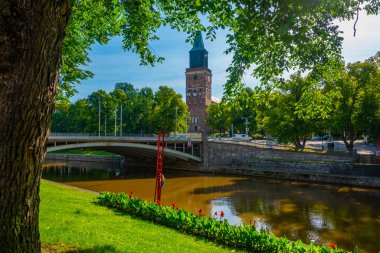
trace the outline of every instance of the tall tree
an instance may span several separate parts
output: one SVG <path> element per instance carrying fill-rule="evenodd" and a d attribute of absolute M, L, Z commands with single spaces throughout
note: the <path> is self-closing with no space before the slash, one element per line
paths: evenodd
<path fill-rule="evenodd" d="M 104 134 L 104 126 L 103 122 L 104 118 L 104 107 L 105 109 L 109 99 L 109 95 L 103 90 L 99 90 L 97 91 L 92 93 L 88 96 L 87 100 L 91 116 L 88 127 L 89 132 L 95 134 L 102 135 L 103 132 Z M 100 126 L 99 128 L 99 124 L 100 122 Z"/>
<path fill-rule="evenodd" d="M 152 89 L 147 87 L 141 89 L 138 93 L 138 97 L 135 104 L 134 128 L 134 132 L 137 133 L 153 133 L 154 131 L 152 127 L 149 122 L 149 118 L 150 118 L 153 112 L 154 99 L 154 95 Z"/>
<path fill-rule="evenodd" d="M 127 96 L 123 90 L 121 89 L 116 89 L 110 93 L 111 98 L 112 102 L 114 115 L 112 119 L 115 121 L 115 111 L 116 113 L 116 121 L 118 121 L 116 125 L 116 131 L 120 136 L 120 131 L 121 131 L 119 122 L 121 115 L 123 109 L 120 107 L 123 107 L 124 102 L 127 98 Z M 114 125 L 113 131 L 115 132 L 115 127 Z"/>
<path fill-rule="evenodd" d="M 327 96 L 323 96 L 321 88 L 316 81 L 308 78 L 302 78 L 299 73 L 296 75 L 292 75 L 291 78 L 284 83 L 275 85 L 282 88 L 273 90 L 268 94 L 266 104 L 265 110 L 262 116 L 261 122 L 266 132 L 277 138 L 279 142 L 286 143 L 290 142 L 294 144 L 297 149 L 302 149 L 305 145 L 306 139 L 322 125 L 324 120 L 328 119 L 331 108 L 332 99 Z"/>
<path fill-rule="evenodd" d="M 333 122 L 332 126 L 335 131 L 341 134 L 347 149 L 352 150 L 354 146 L 354 141 L 359 133 L 371 134 L 375 139 L 378 135 L 377 131 L 379 124 L 378 125 L 380 103 L 379 99 L 380 93 L 379 89 L 380 81 L 380 65 L 375 56 L 363 62 L 348 63 L 346 69 L 341 72 L 338 78 L 329 84 L 330 91 L 340 94 L 336 102 L 336 106 L 333 116 Z"/>
<path fill-rule="evenodd" d="M 77 101 L 70 107 L 69 114 L 67 121 L 71 123 L 71 127 L 69 131 L 67 132 L 74 133 L 88 133 L 91 120 L 93 117 L 90 113 L 90 108 L 86 99 L 81 99 Z"/>
<path fill-rule="evenodd" d="M 257 96 L 256 91 L 248 87 L 245 87 L 240 90 L 240 92 L 236 94 L 232 97 L 228 97 L 227 102 L 229 108 L 229 117 L 230 121 L 229 123 L 233 125 L 234 132 L 238 132 L 245 133 L 248 129 L 248 133 L 255 133 L 257 129 L 256 114 L 256 110 Z"/>
<path fill-rule="evenodd" d="M 52 120 L 51 131 L 54 133 L 63 133 L 68 132 L 68 126 L 67 122 L 71 105 L 69 100 L 67 98 L 63 97 L 64 98 L 57 101 L 56 100 L 55 109 Z"/>
<path fill-rule="evenodd" d="M 177 129 L 177 132 L 181 132 L 185 130 L 186 126 L 186 117 L 189 118 L 187 105 L 183 101 L 181 95 L 176 93 L 173 89 L 166 86 L 160 86 L 158 91 L 155 93 L 154 108 L 153 113 L 150 120 L 155 132 L 156 132 L 162 129 L 165 130 L 166 134 L 169 134 Z"/>
<path fill-rule="evenodd" d="M 341 35 L 332 21 L 336 19 L 352 19 L 361 7 L 371 14 L 379 13 L 380 3 L 372 0 L 355 1 L 326 0 L 308 1 L 265 1 L 216 0 L 195 1 L 169 0 L 139 0 L 135 1 L 115 0 L 89 0 L 85 1 L 67 0 L 54 1 L 42 0 L 37 1 L 25 0 L 1 0 L 0 5 L 0 51 L 3 55 L 0 59 L 0 114 L 4 123 L 0 125 L 0 248 L 10 252 L 40 252 L 40 244 L 38 228 L 39 186 L 42 164 L 44 158 L 48 133 L 59 79 L 64 93 L 70 94 L 72 85 L 84 78 L 90 77 L 91 73 L 80 68 L 89 61 L 87 51 L 94 42 L 107 43 L 110 36 L 119 35 L 123 36 L 124 48 L 139 54 L 142 64 L 150 64 L 164 60 L 151 52 L 149 42 L 158 38 L 155 34 L 163 24 L 193 34 L 199 29 L 205 30 L 200 24 L 198 13 L 208 14 L 210 25 L 208 35 L 212 37 L 216 28 L 229 27 L 230 33 L 227 40 L 230 46 L 227 52 L 234 52 L 233 62 L 230 71 L 230 84 L 234 84 L 253 62 L 257 67 L 254 73 L 266 79 L 270 76 L 279 75 L 288 68 L 299 67 L 303 70 L 325 62 L 331 55 L 339 55 L 341 50 Z M 60 68 L 62 74 L 60 79 L 58 73 Z"/>
<path fill-rule="evenodd" d="M 220 137 L 223 132 L 225 132 L 230 127 L 231 123 L 230 124 L 231 119 L 229 109 L 229 107 L 223 102 L 219 103 L 215 103 L 211 104 L 209 108 L 207 109 L 207 113 L 206 124 L 210 127 L 213 132 L 218 132 Z"/>
<path fill-rule="evenodd" d="M 61 47 L 70 13 L 70 7 L 67 1 L 0 1 L 0 112 L 1 118 L 0 133 L 0 249 L 4 252 L 40 252 L 40 240 L 38 228 L 39 200 L 39 189 L 42 165 L 45 155 L 46 144 L 58 83 L 61 54 Z"/>

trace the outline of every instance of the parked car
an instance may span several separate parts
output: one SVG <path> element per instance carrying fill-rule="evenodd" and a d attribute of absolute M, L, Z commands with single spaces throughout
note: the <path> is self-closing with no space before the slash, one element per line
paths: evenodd
<path fill-rule="evenodd" d="M 191 137 L 189 135 L 185 134 L 178 134 L 180 135 L 176 135 L 173 137 L 177 140 L 187 140 Z"/>
<path fill-rule="evenodd" d="M 331 135 L 329 134 L 321 136 L 316 136 L 310 139 L 313 141 L 327 140 L 331 139 Z"/>
<path fill-rule="evenodd" d="M 232 138 L 233 140 L 242 141 L 248 141 L 252 140 L 252 137 L 248 136 L 250 135 L 244 134 L 234 134 Z"/>

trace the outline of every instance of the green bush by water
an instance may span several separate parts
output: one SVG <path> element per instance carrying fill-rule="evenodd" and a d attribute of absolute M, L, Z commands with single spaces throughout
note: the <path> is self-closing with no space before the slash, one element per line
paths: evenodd
<path fill-rule="evenodd" d="M 342 252 L 346 251 L 333 247 L 329 248 L 318 246 L 312 243 L 308 246 L 300 241 L 293 242 L 283 237 L 279 238 L 264 230 L 258 231 L 256 229 L 246 225 L 236 226 L 232 226 L 226 221 L 222 221 L 209 217 L 205 217 L 200 209 L 199 215 L 176 208 L 174 202 L 172 206 L 164 206 L 158 203 L 148 202 L 132 196 L 128 196 L 124 193 L 117 194 L 108 192 L 101 192 L 97 198 L 97 203 L 101 205 L 113 208 L 123 213 L 131 214 L 168 227 L 190 234 L 202 237 L 233 248 L 247 250 L 251 252 L 279 253 L 294 252 L 311 252 L 315 253 Z"/>

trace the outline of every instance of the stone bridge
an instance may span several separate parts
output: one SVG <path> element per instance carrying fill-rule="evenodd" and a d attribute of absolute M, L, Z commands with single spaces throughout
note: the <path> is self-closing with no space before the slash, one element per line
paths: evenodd
<path fill-rule="evenodd" d="M 352 163 L 356 159 L 352 155 L 344 154 L 326 154 L 267 148 L 256 146 L 252 143 L 224 141 L 202 141 L 202 139 L 192 139 L 189 147 L 186 139 L 174 138 L 168 138 L 166 142 L 165 157 L 165 168 L 244 175 L 298 180 L 307 181 L 376 187 L 380 187 L 380 165 Z M 90 148 L 112 152 L 124 156 L 124 165 L 139 166 L 154 166 L 156 158 L 156 137 L 101 137 L 49 136 L 47 152 L 52 151 L 77 148 Z"/>
<path fill-rule="evenodd" d="M 48 139 L 48 143 L 47 152 L 72 149 L 85 148 L 90 148 L 98 150 L 106 151 L 121 155 L 131 159 L 135 158 L 155 160 L 157 148 L 157 137 L 129 137 L 79 136 L 51 135 Z M 187 138 L 170 137 L 165 140 L 166 147 L 165 150 L 165 155 L 166 159 L 200 162 L 202 161 L 201 155 L 202 145 L 202 140 L 199 138 L 190 138 L 191 144 L 190 146 Z"/>
<path fill-rule="evenodd" d="M 259 147 L 254 145 L 254 143 L 244 142 L 218 141 L 202 141 L 202 138 L 183 138 L 182 135 L 177 137 L 169 137 L 165 139 L 166 146 L 165 151 L 165 155 L 166 159 L 174 162 L 190 162 L 192 167 L 196 163 L 197 170 L 204 170 L 222 168 L 229 168 L 232 166 L 250 166 L 258 161 L 270 160 L 299 162 L 304 161 L 314 161 L 318 162 L 322 161 L 331 162 L 349 162 L 353 158 L 345 156 L 339 156 L 331 154 L 323 154 L 307 152 L 301 152 Z M 53 151 L 78 148 L 90 148 L 107 151 L 124 156 L 128 159 L 139 159 L 155 161 L 157 148 L 157 137 L 116 137 L 82 136 L 72 136 L 50 135 L 48 141 L 48 152 Z M 187 141 L 191 139 L 191 146 Z"/>

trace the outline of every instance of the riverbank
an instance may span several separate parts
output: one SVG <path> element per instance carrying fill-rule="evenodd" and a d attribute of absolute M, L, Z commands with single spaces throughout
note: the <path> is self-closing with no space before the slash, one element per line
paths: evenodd
<path fill-rule="evenodd" d="M 125 158 L 121 156 L 110 153 L 111 155 L 103 153 L 102 151 L 98 152 L 89 151 L 83 150 L 85 151 L 79 151 L 61 153 L 47 153 L 45 159 L 44 164 L 59 164 L 63 163 L 67 164 L 69 163 L 73 166 L 82 167 L 84 163 L 90 165 L 95 168 L 111 168 L 116 169 L 124 166 Z"/>
<path fill-rule="evenodd" d="M 380 188 L 380 165 L 376 164 L 365 164 L 334 161 L 296 161 L 265 158 L 267 159 L 254 159 L 242 162 L 237 160 L 229 165 L 213 166 L 204 171 L 208 172 L 231 175 L 242 175 L 247 176 L 269 178 L 318 183 L 324 183 L 336 185 L 341 185 L 361 187 Z"/>
<path fill-rule="evenodd" d="M 92 202 L 96 196 L 95 194 L 77 189 L 42 180 L 41 186 L 40 225 L 41 240 L 43 245 L 43 252 L 49 252 L 48 250 L 56 250 L 51 252 L 111 252 L 109 253 L 129 252 L 230 252 L 230 249 L 224 248 L 199 238 L 182 234 L 174 230 L 160 226 L 126 215 L 121 216 L 109 209 L 96 205 Z"/>
<path fill-rule="evenodd" d="M 214 143 L 212 148 L 217 150 L 214 155 L 206 154 L 203 158 L 203 163 L 176 160 L 170 161 L 165 161 L 165 168 L 170 169 L 231 175 L 238 175 L 269 178 L 318 183 L 323 183 L 339 185 L 380 188 L 380 165 L 376 164 L 360 163 L 352 162 L 350 157 L 324 154 L 303 153 L 301 152 L 277 150 L 259 149 L 253 149 L 249 147 L 234 145 L 228 145 L 233 148 L 224 151 L 225 147 L 218 147 L 220 143 Z M 48 163 L 57 163 L 62 162 L 69 163 L 73 166 L 82 167 L 84 162 L 87 164 L 92 163 L 91 167 L 98 168 L 102 167 L 115 168 L 121 168 L 125 166 L 125 158 L 122 156 L 111 156 L 79 154 L 68 154 L 48 153 L 45 162 Z M 140 164 L 136 163 L 131 163 L 129 165 L 147 167 L 147 163 Z M 236 158 L 242 154 L 246 155 L 246 157 Z M 149 166 L 155 166 L 152 162 Z"/>

